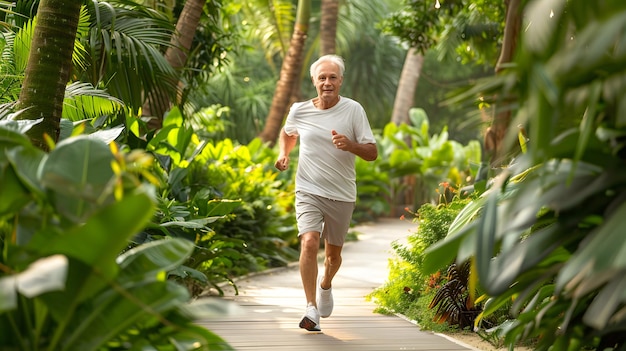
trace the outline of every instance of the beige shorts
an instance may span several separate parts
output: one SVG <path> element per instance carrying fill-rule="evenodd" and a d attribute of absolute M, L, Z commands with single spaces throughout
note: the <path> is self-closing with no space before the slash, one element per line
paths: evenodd
<path fill-rule="evenodd" d="M 297 224 L 299 235 L 310 232 L 316 232 L 320 233 L 320 237 L 326 240 L 329 244 L 337 246 L 343 246 L 346 236 L 351 224 L 352 216 L 355 206 L 355 202 L 346 202 L 333 200 L 297 190 L 295 203 Z"/>

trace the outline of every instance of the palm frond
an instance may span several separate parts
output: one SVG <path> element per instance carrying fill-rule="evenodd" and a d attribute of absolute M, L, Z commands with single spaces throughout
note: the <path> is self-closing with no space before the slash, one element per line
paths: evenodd
<path fill-rule="evenodd" d="M 24 72 L 27 64 L 32 40 L 36 23 L 36 18 L 31 20 L 27 21 L 24 25 L 15 35 L 13 43 L 13 56 L 15 68 L 15 72 Z"/>
<path fill-rule="evenodd" d="M 288 0 L 274 0 L 270 1 L 263 1 L 247 2 L 242 6 L 246 14 L 245 19 L 250 22 L 249 28 L 249 34 L 251 38 L 256 38 L 260 41 L 263 48 L 267 62 L 272 65 L 276 57 L 284 57 L 287 52 L 295 20 L 295 6 L 293 2 Z"/>
<path fill-rule="evenodd" d="M 74 49 L 72 57 L 73 64 L 78 67 L 83 71 L 87 69 L 88 65 L 88 58 L 87 60 L 88 51 L 83 44 L 83 38 L 86 38 L 89 34 L 90 20 L 90 16 L 87 9 L 84 5 L 81 9 L 77 30 L 76 39 L 74 45 Z"/>
<path fill-rule="evenodd" d="M 94 88 L 91 84 L 87 83 L 76 82 L 69 85 L 66 89 L 63 112 L 63 118 L 73 121 L 79 121 L 89 119 L 94 119 L 100 117 L 114 114 L 124 107 L 124 102 L 110 95 L 106 92 L 102 90 Z"/>
<path fill-rule="evenodd" d="M 95 85 L 105 85 L 110 94 L 122 99 L 136 111 L 144 104 L 147 92 L 155 91 L 159 88 L 171 92 L 175 91 L 177 79 L 176 73 L 166 60 L 162 52 L 162 48 L 170 46 L 170 38 L 174 30 L 174 26 L 166 16 L 146 7 L 131 2 L 116 0 L 101 3 L 96 0 L 90 9 L 90 15 L 93 20 L 87 45 L 90 49 L 90 68 L 85 79 Z"/>
<path fill-rule="evenodd" d="M 13 49 L 15 36 L 13 32 L 7 32 L 0 34 L 0 53 L 1 57 L 0 64 L 0 103 L 9 103 L 15 101 L 19 95 L 23 78 L 23 73 L 19 74 L 16 70 L 15 65 L 14 51 Z"/>

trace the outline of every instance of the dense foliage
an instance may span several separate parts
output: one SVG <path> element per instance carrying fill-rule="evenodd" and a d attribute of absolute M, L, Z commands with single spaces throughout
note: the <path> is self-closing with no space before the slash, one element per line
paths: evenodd
<path fill-rule="evenodd" d="M 506 8 L 505 2 L 489 0 L 447 0 L 443 1 L 419 0 L 404 0 L 405 6 L 399 11 L 389 14 L 380 25 L 383 31 L 395 36 L 411 47 L 415 48 L 424 54 L 431 50 L 435 49 L 439 57 L 452 57 L 465 63 L 484 62 L 493 65 L 498 55 L 502 38 Z"/>
<path fill-rule="evenodd" d="M 118 291 L 119 296 L 107 306 L 111 309 L 119 308 L 159 319 L 175 318 L 181 331 L 165 332 L 159 329 L 144 330 L 153 320 L 130 319 L 124 314 L 112 314 L 110 323 L 116 330 L 95 323 L 98 333 L 87 327 L 81 331 L 99 339 L 98 344 L 81 344 L 85 350 L 122 343 L 159 345 L 180 333 L 180 341 L 203 339 L 199 344 L 216 346 L 222 342 L 209 331 L 194 330 L 193 320 L 200 315 L 187 312 L 186 302 L 213 286 L 219 290 L 219 284 L 243 274 L 285 264 L 297 257 L 294 218 L 290 210 L 293 200 L 291 177 L 280 178 L 272 167 L 276 153 L 256 140 L 246 146 L 234 144 L 228 140 L 213 142 L 202 140 L 178 115 L 171 113 L 162 130 L 148 143 L 147 152 L 123 146 L 119 152 L 113 140 L 121 137 L 121 128 L 92 133 L 89 137 L 67 137 L 48 154 L 33 148 L 19 130 L 3 129 L 2 176 L 1 241 L 4 253 L 0 262 L 3 300 L 0 324 L 25 330 L 3 345 L 23 349 L 39 348 L 60 343 L 72 349 L 73 342 L 90 343 L 90 338 L 66 330 L 84 313 L 99 313 L 92 305 L 103 294 Z M 48 327 L 32 332 L 20 326 L 31 318 L 28 311 L 46 315 L 49 307 L 33 310 L 25 306 L 47 300 L 48 292 L 66 289 L 49 303 L 57 303 L 59 299 L 72 300 L 74 265 L 98 265 L 93 274 L 79 279 L 90 291 L 88 295 L 75 301 L 76 315 L 69 309 L 63 317 L 50 315 L 60 325 L 42 320 Z M 29 266 L 51 257 L 61 263 L 54 272 L 44 271 L 52 277 L 35 286 L 35 293 L 20 288 L 21 281 L 28 278 Z M 144 255 L 153 255 L 154 268 L 128 266 L 132 270 L 125 274 L 123 262 L 138 260 Z M 113 266 L 102 284 L 92 284 L 106 264 Z M 172 299 L 170 305 L 145 307 L 156 297 Z M 139 290 L 123 284 L 128 278 L 144 285 Z M 65 248 L 71 241 L 81 242 L 75 249 Z M 6 120 L 4 125 L 17 129 L 18 123 Z M 134 191 L 143 195 L 132 202 Z M 58 236 L 59 243 L 54 245 L 51 235 Z M 174 281 L 182 282 L 187 288 L 182 290 Z M 97 215 L 111 207 L 113 212 Z M 73 133 L 80 133 L 85 129 L 80 126 Z M 152 333 L 164 334 L 157 339 Z M 126 319 L 115 323 L 114 318 Z"/>
<path fill-rule="evenodd" d="M 229 349 L 217 336 L 194 326 L 185 302 L 212 287 L 220 291 L 219 284 L 243 274 L 285 264 L 296 257 L 292 173 L 278 174 L 272 167 L 276 154 L 253 137 L 261 124 L 274 82 L 271 68 L 281 59 L 274 51 L 249 50 L 246 60 L 243 46 L 229 55 L 235 36 L 246 31 L 257 37 L 244 44 L 254 46 L 269 36 L 257 27 L 246 25 L 240 16 L 254 6 L 255 13 L 248 20 L 274 18 L 255 11 L 263 7 L 239 2 L 207 1 L 186 68 L 178 73 L 164 60 L 181 2 L 159 3 L 158 7 L 120 0 L 89 2 L 82 8 L 75 45 L 71 83 L 66 90 L 60 141 L 48 154 L 29 148 L 21 137 L 8 133 L 0 157 L 0 223 L 3 254 L 0 266 L 3 298 L 0 313 L 0 329 L 16 331 L 5 346 L 15 349 L 82 349 L 143 347 L 192 349 L 195 341 L 215 349 Z M 475 177 L 481 149 L 474 140 L 463 145 L 448 138 L 447 126 L 438 134 L 430 135 L 428 117 L 418 108 L 412 114 L 412 126 L 385 125 L 379 138 L 380 158 L 374 164 L 357 163 L 360 199 L 354 219 L 368 219 L 440 197 L 432 191 L 442 180 L 458 186 Z M 383 126 L 395 91 L 395 81 L 404 51 L 393 38 L 381 36 L 378 28 L 369 25 L 379 20 L 393 2 L 348 2 L 341 9 L 339 47 L 347 57 L 346 95 L 362 101 L 376 126 Z M 16 10 L 3 12 L 1 78 L 1 102 L 15 102 L 29 53 L 37 1 L 25 0 L 10 4 L 0 1 L 0 6 Z M 168 94 L 176 104 L 164 117 L 163 128 L 157 132 L 146 130 L 146 120 L 139 118 L 147 100 L 158 99 L 158 92 Z M 32 272 L 29 265 L 44 262 L 52 267 L 34 294 L 20 285 Z M 68 303 L 67 294 L 85 288 L 85 295 Z M 104 307 L 112 312 L 108 320 L 97 319 Z M 306 59 L 313 58 L 316 41 L 312 41 Z M 423 216 L 437 218 L 438 211 L 426 214 L 426 205 Z M 22 131 L 12 120 L 5 125 Z M 282 9 L 292 9 L 288 1 Z M 81 317 L 89 321 L 79 325 Z"/>
<path fill-rule="evenodd" d="M 440 183 L 445 182 L 455 188 L 475 179 L 480 166 L 481 154 L 480 144 L 475 140 L 471 140 L 465 145 L 448 138 L 447 126 L 438 133 L 432 133 L 430 129 L 430 121 L 423 109 L 415 108 L 410 111 L 411 125 L 403 124 L 398 126 L 389 122 L 378 137 L 379 158 L 370 164 L 357 159 L 357 176 L 359 195 L 357 206 L 357 216 L 402 215 L 406 206 L 418 207 L 422 204 L 437 202 L 439 196 L 436 192 Z"/>
<path fill-rule="evenodd" d="M 193 241 L 196 245 L 196 250 L 186 264 L 186 274 L 179 274 L 195 295 L 203 293 L 209 285 L 219 290 L 219 283 L 234 277 L 276 266 L 284 265 L 297 257 L 297 247 L 295 219 L 291 210 L 293 203 L 293 183 L 289 175 L 281 175 L 272 167 L 277 153 L 256 139 L 247 145 L 239 145 L 228 139 L 214 140 L 208 130 L 220 129 L 219 125 L 223 123 L 215 113 L 206 112 L 185 120 L 177 110 L 173 110 L 164 121 L 163 127 L 146 146 L 146 150 L 154 154 L 160 165 L 152 170 L 161 180 L 157 188 L 158 207 L 152 224 L 136 239 L 136 243 L 148 242 L 168 237 L 180 237 Z"/>
<path fill-rule="evenodd" d="M 140 151 L 124 152 L 106 144 L 112 140 L 106 133 L 97 133 L 89 137 L 80 136 L 68 138 L 56 144 L 48 154 L 35 148 L 23 134 L 32 124 L 0 120 L 0 246 L 0 326 L 3 350 L 99 350 L 133 345 L 161 349 L 196 349 L 200 347 L 228 351 L 229 346 L 215 334 L 194 324 L 196 318 L 209 315 L 216 309 L 207 304 L 190 310 L 187 304 L 190 296 L 188 290 L 167 278 L 167 272 L 175 269 L 188 259 L 194 250 L 193 242 L 178 238 L 157 241 L 124 251 L 130 239 L 148 223 L 154 212 L 154 190 L 149 182 L 152 157 Z"/>
<path fill-rule="evenodd" d="M 626 346 L 624 310 L 626 303 L 623 286 L 625 280 L 623 219 L 626 182 L 624 176 L 624 109 L 626 53 L 623 34 L 626 15 L 626 4 L 622 1 L 589 2 L 560 0 L 549 2 L 530 2 L 525 5 L 526 31 L 520 41 L 515 62 L 506 72 L 477 86 L 470 95 L 507 97 L 493 102 L 515 111 L 516 121 L 528 130 L 527 153 L 518 157 L 494 179 L 494 183 L 482 197 L 465 208 L 452 225 L 446 239 L 428 249 L 424 269 L 431 273 L 456 256 L 456 261 L 475 260 L 475 278 L 485 292 L 483 319 L 514 302 L 510 309 L 511 319 L 491 331 L 503 338 L 510 347 L 523 340 L 535 340 L 537 350 L 576 350 L 580 349 L 621 350 Z"/>

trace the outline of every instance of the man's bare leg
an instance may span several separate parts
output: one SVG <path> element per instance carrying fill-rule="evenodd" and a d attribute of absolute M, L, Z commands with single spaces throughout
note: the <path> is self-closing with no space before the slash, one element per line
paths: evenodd
<path fill-rule="evenodd" d="M 318 267 L 317 258 L 320 242 L 320 232 L 309 232 L 301 235 L 300 238 L 301 248 L 299 262 L 300 271 L 302 283 L 307 303 L 316 306 L 316 283 L 318 272 Z"/>
<path fill-rule="evenodd" d="M 319 283 L 323 289 L 328 289 L 332 287 L 332 280 L 338 271 L 342 263 L 342 258 L 341 254 L 342 250 L 342 246 L 338 246 L 330 244 L 325 240 L 325 252 L 324 269 L 323 280 Z"/>

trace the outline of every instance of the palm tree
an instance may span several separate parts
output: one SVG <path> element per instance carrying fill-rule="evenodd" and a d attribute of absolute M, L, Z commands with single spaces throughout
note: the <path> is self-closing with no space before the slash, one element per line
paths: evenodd
<path fill-rule="evenodd" d="M 192 47 L 193 38 L 200 23 L 200 20 L 206 0 L 187 0 L 179 17 L 177 22 L 176 29 L 171 38 L 170 45 L 166 50 L 165 57 L 174 70 L 180 72 L 187 63 L 188 54 Z M 163 116 L 172 103 L 167 91 L 163 91 L 157 87 L 156 91 L 150 92 L 150 98 L 144 105 L 143 112 L 144 116 L 151 116 L 153 117 L 148 124 L 148 129 L 159 129 L 162 125 Z"/>
<path fill-rule="evenodd" d="M 249 1 L 237 0 L 232 7 L 237 9 L 236 13 L 226 13 L 225 25 L 231 33 L 236 33 L 242 40 L 240 46 L 243 50 L 225 52 L 224 58 L 225 64 L 218 70 L 209 75 L 189 92 L 186 106 L 195 110 L 208 106 L 225 107 L 219 119 L 223 121 L 225 136 L 245 145 L 260 134 L 263 129 L 265 119 L 269 112 L 271 103 L 276 86 L 276 77 L 279 73 L 280 67 L 276 67 L 287 53 L 289 46 L 289 36 L 294 26 L 296 6 L 289 0 L 274 0 L 270 2 L 257 0 Z"/>
<path fill-rule="evenodd" d="M 26 109 L 19 115 L 20 119 L 43 120 L 27 132 L 32 142 L 37 147 L 47 151 L 46 135 L 54 141 L 58 139 L 60 131 L 60 123 L 63 107 L 66 85 L 69 80 L 72 69 L 72 55 L 74 51 L 74 44 L 78 26 L 82 1 L 76 0 L 69 1 L 61 0 L 41 0 L 38 9 L 38 16 L 22 89 L 19 98 L 18 109 Z"/>
<path fill-rule="evenodd" d="M 156 90 L 174 92 L 178 78 L 177 74 L 160 50 L 161 47 L 167 48 L 171 46 L 170 42 L 174 28 L 168 17 L 164 14 L 141 5 L 115 0 L 105 2 L 95 2 L 89 7 L 91 22 L 90 33 L 83 42 L 88 51 L 88 69 L 77 71 L 77 79 L 107 90 L 110 94 L 124 101 L 133 115 L 138 115 L 146 99 L 146 95 Z"/>
<path fill-rule="evenodd" d="M 505 0 L 507 10 L 504 35 L 502 48 L 495 70 L 497 75 L 503 72 L 507 63 L 513 61 L 521 27 L 522 18 L 521 13 L 521 0 Z M 504 140 L 509 128 L 511 117 L 511 110 L 504 108 L 499 111 L 494 112 L 490 127 L 486 130 L 484 138 L 485 151 L 489 154 L 492 166 L 499 166 L 499 163 L 506 162 L 506 145 L 504 145 Z M 504 106 L 507 101 L 502 101 Z"/>
<path fill-rule="evenodd" d="M 303 63 L 303 56 L 308 30 L 311 11 L 311 0 L 298 0 L 296 20 L 290 43 L 289 49 L 283 61 L 281 69 L 280 75 L 265 126 L 259 136 L 263 142 L 269 143 L 269 145 L 274 145 L 278 137 L 284 118 L 286 114 L 295 82 L 300 78 L 300 74 Z"/>
<path fill-rule="evenodd" d="M 409 111 L 413 106 L 414 97 L 424 61 L 424 56 L 415 48 L 410 48 L 407 53 L 400 78 L 397 91 L 392 114 L 391 122 L 397 125 L 404 123 L 409 124 Z"/>
<path fill-rule="evenodd" d="M 320 55 L 335 54 L 336 46 L 337 23 L 339 15 L 339 0 L 322 0 L 321 7 L 320 32 Z"/>
<path fill-rule="evenodd" d="M 111 77 L 106 77 L 106 66 L 113 63 L 105 60 L 107 47 L 115 49 L 122 56 L 127 56 L 123 52 L 124 45 L 106 45 L 115 43 L 95 39 L 106 38 L 118 38 L 118 42 L 133 43 L 136 49 L 142 41 L 142 37 L 137 30 L 138 26 L 134 26 L 132 21 L 126 21 L 128 12 L 118 11 L 117 15 L 109 15 L 117 10 L 115 3 L 111 4 L 94 3 L 101 8 L 96 11 L 94 7 L 89 8 L 85 6 L 81 8 L 72 58 L 72 76 L 65 90 L 62 113 L 61 118 L 74 122 L 87 120 L 92 121 L 91 126 L 84 131 L 89 133 L 93 129 L 107 128 L 111 119 L 101 117 L 114 116 L 124 112 L 125 102 L 111 95 L 102 82 L 111 80 Z M 37 9 L 32 7 L 32 0 L 20 0 L 14 4 L 10 12 L 4 18 L 7 23 L 3 36 L 6 43 L 3 48 L 3 59 L 0 63 L 2 74 L 0 78 L 3 94 L 0 101 L 7 103 L 18 101 L 26 67 L 31 48 L 31 42 L 34 35 L 36 17 L 32 17 Z M 59 140 L 69 136 L 72 130 L 72 123 L 61 123 Z M 115 16 L 117 27 L 111 31 L 106 30 L 108 19 Z M 133 23 L 141 24 L 142 28 L 154 26 L 153 20 L 148 19 L 144 21 L 139 20 Z M 118 75 L 124 70 L 119 67 L 115 70 Z M 136 15 L 141 15 L 142 11 L 135 11 Z M 145 49 L 138 49 L 145 53 Z M 121 91 L 127 92 L 128 88 Z M 149 70 L 149 67 L 141 70 Z M 118 94 L 123 97 L 127 95 Z"/>

